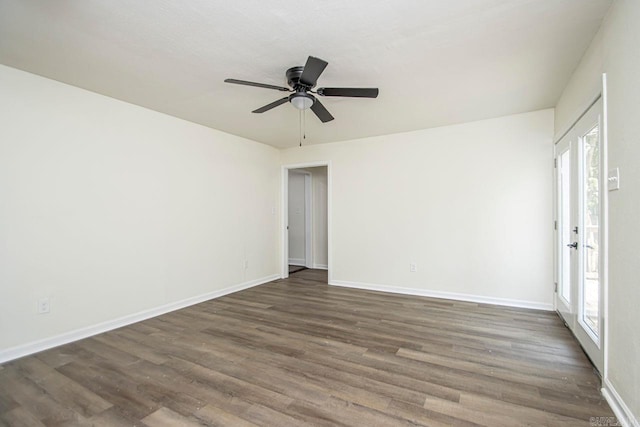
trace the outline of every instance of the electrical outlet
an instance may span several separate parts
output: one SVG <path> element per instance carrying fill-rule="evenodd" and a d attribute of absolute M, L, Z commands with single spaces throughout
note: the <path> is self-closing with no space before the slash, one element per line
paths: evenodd
<path fill-rule="evenodd" d="M 45 314 L 50 312 L 50 301 L 49 297 L 39 298 L 37 308 L 38 314 Z"/>
<path fill-rule="evenodd" d="M 417 264 L 415 263 L 410 263 L 409 268 L 410 268 L 410 272 L 417 272 Z"/>

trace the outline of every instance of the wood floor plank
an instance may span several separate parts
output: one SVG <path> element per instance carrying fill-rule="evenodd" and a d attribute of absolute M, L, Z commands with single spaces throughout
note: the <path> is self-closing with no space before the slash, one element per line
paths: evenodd
<path fill-rule="evenodd" d="M 9 411 L 3 412 L 0 416 L 0 425 L 4 426 L 19 427 L 44 427 L 45 425 L 38 419 L 34 413 L 30 412 L 27 408 L 23 407 L 17 407 Z"/>
<path fill-rule="evenodd" d="M 37 358 L 26 358 L 20 367 L 20 372 L 27 378 L 31 380 L 40 387 L 55 400 L 62 405 L 70 409 L 84 417 L 90 417 L 103 411 L 111 407 L 113 405 L 94 393 L 51 368 Z"/>
<path fill-rule="evenodd" d="M 614 415 L 599 392 L 599 379 L 579 346 L 555 313 L 458 301 L 426 298 L 328 286 L 326 271 L 308 269 L 292 274 L 288 280 L 278 280 L 4 364 L 0 368 L 0 425 L 116 426 L 120 425 L 297 426 L 421 426 L 560 426 L 589 425 L 589 417 Z"/>
<path fill-rule="evenodd" d="M 88 419 L 86 425 L 92 427 L 102 427 L 125 426 L 130 426 L 143 427 L 146 425 L 141 421 L 128 417 L 120 411 L 118 407 L 112 407 Z"/>
<path fill-rule="evenodd" d="M 204 425 L 199 422 L 190 419 L 172 411 L 167 408 L 163 407 L 143 418 L 143 422 L 150 427 L 194 427 Z"/>
<path fill-rule="evenodd" d="M 203 423 L 208 426 L 215 427 L 225 427 L 229 426 L 242 427 L 254 427 L 258 425 L 239 417 L 240 416 L 219 408 L 212 405 L 206 405 L 206 406 L 195 412 L 194 416 Z"/>

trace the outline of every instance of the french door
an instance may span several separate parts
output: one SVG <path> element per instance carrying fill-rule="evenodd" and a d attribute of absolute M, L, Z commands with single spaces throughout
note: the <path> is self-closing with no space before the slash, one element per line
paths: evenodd
<path fill-rule="evenodd" d="M 603 197 L 605 189 L 603 178 L 604 167 L 602 159 L 603 147 L 602 99 L 592 105 L 573 127 L 555 146 L 556 172 L 556 243 L 557 286 L 555 296 L 556 308 L 597 369 L 602 373 L 604 364 L 603 289 Z"/>

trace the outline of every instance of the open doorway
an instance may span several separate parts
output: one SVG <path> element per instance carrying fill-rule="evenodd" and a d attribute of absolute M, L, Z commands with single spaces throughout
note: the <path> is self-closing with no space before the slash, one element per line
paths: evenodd
<path fill-rule="evenodd" d="M 329 270 L 329 203 L 330 177 L 328 162 L 319 164 L 292 165 L 283 167 L 283 176 L 282 199 L 283 203 L 282 218 L 283 229 L 282 248 L 283 262 L 282 277 L 285 278 L 300 271 L 308 269 Z"/>

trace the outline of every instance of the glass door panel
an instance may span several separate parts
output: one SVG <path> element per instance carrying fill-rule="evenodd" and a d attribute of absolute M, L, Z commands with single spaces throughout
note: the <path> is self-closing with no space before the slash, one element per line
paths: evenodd
<path fill-rule="evenodd" d="M 581 212 L 583 234 L 581 239 L 582 243 L 582 297 L 580 313 L 582 322 L 597 339 L 599 334 L 600 259 L 599 249 L 600 235 L 600 213 L 601 209 L 600 196 L 600 189 L 602 185 L 600 177 L 601 164 L 600 159 L 600 137 L 599 125 L 597 125 L 581 137 L 583 157 L 583 179 L 582 186 L 583 190 Z"/>

